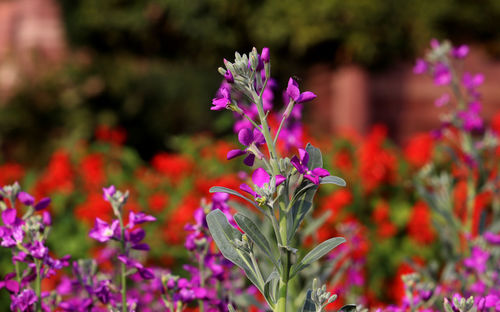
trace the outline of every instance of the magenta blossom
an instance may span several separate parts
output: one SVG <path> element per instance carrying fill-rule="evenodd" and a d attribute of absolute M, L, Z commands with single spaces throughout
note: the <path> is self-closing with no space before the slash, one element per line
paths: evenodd
<path fill-rule="evenodd" d="M 261 168 L 257 168 L 252 175 L 252 182 L 260 189 L 262 189 L 269 185 L 271 181 L 271 176 L 267 172 L 267 171 Z M 255 191 L 249 186 L 246 184 L 241 184 L 240 189 L 250 194 L 256 198 L 260 198 L 262 194 L 260 194 Z M 275 186 L 277 186 L 284 182 L 286 179 L 285 177 L 280 175 L 276 175 L 275 182 Z"/>
<path fill-rule="evenodd" d="M 420 58 L 416 60 L 416 63 L 413 68 L 413 72 L 416 74 L 422 74 L 426 72 L 428 68 L 428 65 L 426 61 Z"/>
<path fill-rule="evenodd" d="M 286 93 L 295 103 L 301 103 L 313 100 L 317 97 L 313 92 L 307 91 L 300 93 L 299 86 L 298 88 L 298 83 L 292 78 L 290 78 L 288 84 L 287 88 Z"/>
<path fill-rule="evenodd" d="M 299 173 L 303 174 L 305 178 L 306 178 L 315 184 L 318 185 L 320 181 L 320 178 L 325 177 L 330 175 L 326 169 L 320 168 L 315 168 L 311 170 L 308 168 L 309 154 L 305 149 L 299 148 L 299 158 L 295 155 L 291 160 L 292 165 L 296 168 Z"/>
<path fill-rule="evenodd" d="M 102 243 L 107 241 L 113 238 L 117 239 L 116 238 L 120 236 L 119 231 L 119 220 L 114 220 L 111 225 L 104 221 L 99 218 L 96 218 L 94 228 L 90 230 L 89 235 L 88 236 Z"/>
<path fill-rule="evenodd" d="M 263 155 L 258 148 L 261 145 L 265 143 L 265 139 L 261 132 L 257 129 L 251 130 L 248 128 L 244 128 L 239 131 L 238 135 L 238 139 L 241 144 L 248 147 L 243 150 L 236 149 L 228 152 L 227 157 L 228 160 L 243 155 L 247 154 L 247 156 L 244 160 L 244 163 L 248 166 L 253 166 L 256 155 L 260 159 L 262 159 Z"/>
<path fill-rule="evenodd" d="M 212 110 L 222 110 L 227 108 L 231 103 L 231 99 L 230 90 L 227 88 L 223 87 L 219 89 L 218 96 L 212 100 L 212 104 L 215 105 L 210 108 Z"/>

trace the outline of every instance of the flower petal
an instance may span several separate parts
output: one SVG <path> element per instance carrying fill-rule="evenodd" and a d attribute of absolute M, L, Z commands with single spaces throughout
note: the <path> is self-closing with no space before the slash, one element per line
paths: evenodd
<path fill-rule="evenodd" d="M 290 78 L 288 84 L 286 92 L 286 94 L 290 97 L 295 101 L 299 98 L 300 94 L 300 90 L 299 90 L 297 82 L 292 78 Z"/>
<path fill-rule="evenodd" d="M 254 163 L 255 157 L 255 155 L 251 153 L 249 153 L 247 157 L 245 157 L 244 161 L 243 161 L 245 165 L 250 166 L 248 167 L 252 167 Z"/>
<path fill-rule="evenodd" d="M 257 194 L 249 185 L 245 184 L 241 184 L 240 187 L 241 190 L 246 192 L 252 195 L 253 197 L 257 197 Z"/>
<path fill-rule="evenodd" d="M 304 177 L 311 181 L 313 183 L 317 185 L 319 184 L 319 177 L 314 175 L 306 174 L 305 173 Z"/>
<path fill-rule="evenodd" d="M 309 155 L 307 151 L 305 149 L 299 148 L 299 154 L 300 160 L 303 166 L 307 167 L 309 159 Z"/>
<path fill-rule="evenodd" d="M 245 129 L 241 129 L 238 134 L 238 139 L 241 144 L 245 146 L 249 146 L 253 141 L 254 140 L 254 136 L 251 130 L 247 128 L 243 128 Z"/>
<path fill-rule="evenodd" d="M 319 177 L 325 177 L 330 175 L 328 170 L 327 170 L 323 168 L 316 168 L 312 170 L 312 172 L 313 174 L 318 176 Z"/>
<path fill-rule="evenodd" d="M 313 92 L 307 91 L 302 93 L 301 93 L 296 102 L 298 103 L 302 103 L 310 101 L 316 98 L 317 97 Z"/>
<path fill-rule="evenodd" d="M 284 176 L 280 175 L 276 175 L 276 186 L 277 186 L 283 183 L 286 179 Z"/>
<path fill-rule="evenodd" d="M 229 160 L 242 155 L 246 154 L 246 152 L 238 149 L 234 149 L 236 150 L 232 150 L 227 153 L 227 160 Z"/>
<path fill-rule="evenodd" d="M 265 184 L 270 182 L 270 175 L 262 168 L 257 168 L 252 175 L 252 179 L 253 183 L 259 187 L 263 187 L 264 185 Z"/>

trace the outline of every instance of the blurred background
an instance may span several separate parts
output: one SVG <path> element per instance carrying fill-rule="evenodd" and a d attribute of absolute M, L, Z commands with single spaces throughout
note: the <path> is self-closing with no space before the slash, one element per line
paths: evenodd
<path fill-rule="evenodd" d="M 450 39 L 456 45 L 471 44 L 471 53 L 464 63 L 468 71 L 485 73 L 485 82 L 481 87 L 484 118 L 488 124 L 500 107 L 500 26 L 500 0 L 384 0 L 317 0 L 313 1 L 291 0 L 276 1 L 212 0 L 183 1 L 175 0 L 0 0 L 0 186 L 17 181 L 37 198 L 51 196 L 55 224 L 49 240 L 50 248 L 59 255 L 71 254 L 74 259 L 96 254 L 96 247 L 86 236 L 96 217 L 111 219 L 111 208 L 102 198 L 101 187 L 113 184 L 132 191 L 128 209 L 145 211 L 158 216 L 158 222 L 149 226 L 148 237 L 162 237 L 152 242 L 151 262 L 178 269 L 189 259 L 184 246 L 184 227 L 212 185 L 222 185 L 237 189 L 242 179 L 235 173 L 242 168 L 240 163 L 226 161 L 226 153 L 235 146 L 231 114 L 210 111 L 211 102 L 222 80 L 217 70 L 224 58 L 232 59 L 235 50 L 246 53 L 253 47 L 270 47 L 273 74 L 281 91 L 291 75 L 300 81 L 301 90 L 311 90 L 319 97 L 305 106 L 306 135 L 325 152 L 325 167 L 348 180 L 348 189 L 321 188 L 318 213 L 330 212 L 324 227 L 314 235 L 324 238 L 336 235 L 338 223 L 353 222 L 359 225 L 364 240 L 353 247 L 361 260 L 358 268 L 367 281 L 362 290 L 371 302 L 398 300 L 405 294 L 399 276 L 411 271 L 403 262 L 409 258 L 424 262 L 440 252 L 431 224 L 429 209 L 412 188 L 414 175 L 436 152 L 429 131 L 439 125 L 439 111 L 433 103 L 445 90 L 434 86 L 430 78 L 412 74 L 415 57 L 423 55 L 431 38 Z M 11 269 L 10 257 L 2 250 L 0 265 L 2 275 Z M 463 184 L 457 184 L 456 205 L 465 203 Z M 3 291 L 0 298 L 0 309 L 8 304 L 8 295 Z M 492 125 L 500 133 L 500 114 Z M 440 157 L 443 168 L 450 165 L 449 159 Z M 359 136 L 340 137 L 346 130 Z"/>
<path fill-rule="evenodd" d="M 388 124 L 389 135 L 401 144 L 413 133 L 432 129 L 438 122 L 433 111 L 433 101 L 440 93 L 427 78 L 412 75 L 411 68 L 415 55 L 422 55 L 431 38 L 449 38 L 456 44 L 466 43 L 475 46 L 467 65 L 470 70 L 484 72 L 487 80 L 483 88 L 486 118 L 500 98 L 495 78 L 499 73 L 500 37 L 500 2 L 493 0 L 469 1 L 465 0 L 371 1 L 318 0 L 312 4 L 302 1 L 259 1 L 207 0 L 192 1 L 158 0 L 125 1 L 121 0 L 1 0 L 0 5 L 0 144 L 3 160 L 43 165 L 52 150 L 62 144 L 71 145 L 79 139 L 94 140 L 97 126 L 117 127 L 126 130 L 125 144 L 135 148 L 143 159 L 149 160 L 158 150 L 171 150 L 173 136 L 206 131 L 221 136 L 230 132 L 232 120 L 228 114 L 207 112 L 221 78 L 216 70 L 224 58 L 231 58 L 234 51 L 248 52 L 252 47 L 270 46 L 274 74 L 282 88 L 293 74 L 309 89 L 318 94 L 318 99 L 306 107 L 306 119 L 313 122 L 312 133 L 329 134 L 348 128 L 364 133 L 373 123 Z"/>

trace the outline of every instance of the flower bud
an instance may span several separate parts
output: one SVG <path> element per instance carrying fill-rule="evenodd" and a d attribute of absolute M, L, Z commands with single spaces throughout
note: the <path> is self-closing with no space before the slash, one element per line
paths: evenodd
<path fill-rule="evenodd" d="M 261 55 L 261 59 L 265 64 L 269 63 L 270 59 L 269 48 L 265 47 L 262 50 Z"/>

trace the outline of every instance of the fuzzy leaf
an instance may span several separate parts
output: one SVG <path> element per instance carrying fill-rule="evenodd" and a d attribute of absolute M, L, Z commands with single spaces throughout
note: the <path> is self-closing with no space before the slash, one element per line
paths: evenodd
<path fill-rule="evenodd" d="M 251 219 L 240 213 L 238 213 L 233 217 L 238 225 L 248 236 L 265 254 L 268 258 L 272 261 L 276 268 L 280 269 L 276 258 L 273 254 L 270 243 Z"/>
<path fill-rule="evenodd" d="M 334 184 L 336 185 L 345 187 L 346 185 L 346 181 L 339 177 L 335 176 L 328 176 L 320 179 L 320 184 Z"/>
<path fill-rule="evenodd" d="M 306 151 L 308 152 L 309 156 L 309 160 L 307 165 L 309 169 L 319 168 L 323 168 L 323 164 L 322 155 L 320 149 L 313 146 L 309 143 L 306 146 Z"/>
<path fill-rule="evenodd" d="M 292 271 L 291 276 L 293 276 L 312 263 L 316 261 L 327 254 L 332 250 L 338 246 L 346 241 L 343 237 L 336 237 L 335 238 L 331 238 L 323 242 L 317 246 L 312 250 L 299 262 L 292 267 Z"/>
<path fill-rule="evenodd" d="M 338 310 L 340 312 L 356 312 L 357 308 L 356 310 L 356 305 L 352 304 L 348 304 L 346 305 L 345 305 Z"/>
<path fill-rule="evenodd" d="M 218 193 L 216 192 L 226 193 L 237 196 L 245 200 L 251 204 L 256 208 L 261 211 L 263 210 L 259 207 L 259 206 L 255 204 L 256 203 L 245 196 L 236 191 L 225 187 L 215 186 L 213 188 L 212 186 L 209 190 L 210 193 Z"/>
<path fill-rule="evenodd" d="M 316 308 L 314 303 L 312 300 L 311 296 L 312 290 L 309 289 L 307 292 L 306 298 L 302 307 L 301 312 L 316 312 Z"/>
<path fill-rule="evenodd" d="M 235 240 L 242 240 L 242 234 L 229 223 L 223 212 L 218 209 L 209 213 L 206 218 L 209 229 L 212 236 L 223 256 L 244 270 L 247 276 L 254 285 L 263 293 L 263 284 L 259 280 L 256 271 L 260 268 L 254 268 L 251 261 L 250 255 L 246 252 L 235 247 Z"/>

